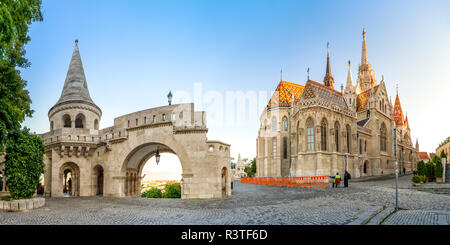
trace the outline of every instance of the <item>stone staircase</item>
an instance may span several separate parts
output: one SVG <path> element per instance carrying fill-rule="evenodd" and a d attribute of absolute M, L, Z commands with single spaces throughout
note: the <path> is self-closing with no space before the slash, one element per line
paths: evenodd
<path fill-rule="evenodd" d="M 445 180 L 446 183 L 450 183 L 450 164 L 446 164 L 446 167 Z"/>

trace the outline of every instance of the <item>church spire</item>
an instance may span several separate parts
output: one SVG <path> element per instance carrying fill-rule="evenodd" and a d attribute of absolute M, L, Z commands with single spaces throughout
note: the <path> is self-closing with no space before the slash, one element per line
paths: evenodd
<path fill-rule="evenodd" d="M 366 32 L 364 28 L 363 31 L 362 35 L 363 35 L 362 52 L 361 65 L 365 64 L 369 64 L 368 57 L 367 49 L 366 38 Z"/>
<path fill-rule="evenodd" d="M 348 67 L 349 66 L 347 78 L 346 87 L 345 89 L 349 91 L 350 91 L 354 90 L 353 81 L 353 79 L 351 73 L 351 63 L 349 59 L 348 63 Z"/>
<path fill-rule="evenodd" d="M 329 53 L 329 42 L 327 42 L 327 59 L 326 74 L 324 78 L 324 85 L 330 88 L 334 88 L 334 78 L 332 77 L 330 64 Z"/>

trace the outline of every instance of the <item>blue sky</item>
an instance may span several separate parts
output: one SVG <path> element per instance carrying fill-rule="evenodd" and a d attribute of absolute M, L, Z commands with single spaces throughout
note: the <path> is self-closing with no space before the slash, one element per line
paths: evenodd
<path fill-rule="evenodd" d="M 135 111 L 167 104 L 166 93 L 178 90 L 194 93 L 194 83 L 201 83 L 203 91 L 216 91 L 224 95 L 228 91 L 272 91 L 276 86 L 283 68 L 283 80 L 304 84 L 307 67 L 311 68 L 311 79 L 322 82 L 325 71 L 326 43 L 330 41 L 331 65 L 336 90 L 346 80 L 348 59 L 352 60 L 352 75 L 355 80 L 361 57 L 362 29 L 366 27 L 369 59 L 376 73 L 377 81 L 384 74 L 389 95 L 395 100 L 395 87 L 397 83 L 404 112 L 408 114 L 413 140 L 418 137 L 422 151 L 434 151 L 440 142 L 450 135 L 448 106 L 450 86 L 450 1 L 274 1 L 153 1 L 79 0 L 75 1 L 43 0 L 42 9 L 45 21 L 32 24 L 30 31 L 31 40 L 27 47 L 27 57 L 33 65 L 22 72 L 32 98 L 33 117 L 26 120 L 25 125 L 38 133 L 49 131 L 48 111 L 57 101 L 61 92 L 74 46 L 74 40 L 79 38 L 79 47 L 92 100 L 103 109 L 101 128 L 111 126 L 115 117 Z M 232 156 L 254 157 L 256 152 L 256 140 L 259 122 L 255 120 L 242 126 L 216 125 L 209 121 L 208 139 L 215 139 L 230 143 Z M 206 103 L 203 107 L 208 113 L 215 113 Z"/>

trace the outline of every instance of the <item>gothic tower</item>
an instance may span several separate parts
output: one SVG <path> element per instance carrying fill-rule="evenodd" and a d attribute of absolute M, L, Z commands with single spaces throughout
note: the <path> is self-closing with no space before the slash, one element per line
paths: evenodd
<path fill-rule="evenodd" d="M 372 69 L 371 65 L 369 64 L 367 48 L 366 39 L 366 33 L 364 28 L 363 30 L 363 37 L 362 50 L 362 54 L 361 63 L 358 70 L 357 91 L 358 93 L 369 89 L 374 86 L 376 86 L 376 82 L 374 72 Z"/>
<path fill-rule="evenodd" d="M 48 114 L 50 122 L 50 131 L 58 130 L 63 128 L 90 129 L 98 130 L 100 120 L 102 112 L 100 108 L 93 102 L 90 96 L 78 47 L 78 41 L 76 40 L 74 49 L 61 95 L 59 99 L 53 107 L 49 110 Z"/>
<path fill-rule="evenodd" d="M 324 85 L 330 88 L 334 89 L 334 78 L 332 77 L 330 65 L 329 52 L 329 44 L 327 41 L 327 59 L 326 74 L 324 78 Z"/>
<path fill-rule="evenodd" d="M 344 92 L 344 97 L 347 104 L 349 108 L 350 108 L 354 111 L 356 111 L 356 99 L 357 95 L 356 94 L 356 89 L 353 84 L 353 79 L 351 73 L 351 64 L 349 59 L 348 63 L 349 67 L 348 72 L 346 84 Z"/>

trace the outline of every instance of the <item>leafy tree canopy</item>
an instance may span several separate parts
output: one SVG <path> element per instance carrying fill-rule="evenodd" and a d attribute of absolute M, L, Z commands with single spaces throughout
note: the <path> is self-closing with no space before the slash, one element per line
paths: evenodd
<path fill-rule="evenodd" d="M 8 185 L 12 199 L 18 199 L 31 198 L 36 190 L 37 185 L 44 170 L 43 153 L 44 155 L 44 145 L 42 139 L 35 135 L 30 134 L 29 129 L 26 128 L 22 130 L 17 130 L 10 133 L 10 139 L 7 140 L 5 163 L 5 174 L 8 179 Z"/>
<path fill-rule="evenodd" d="M 256 173 L 256 158 L 253 158 L 250 163 L 250 164 L 246 166 L 244 170 L 247 174 L 247 176 L 252 177 L 254 177 Z"/>
<path fill-rule="evenodd" d="M 33 112 L 30 107 L 31 101 L 28 91 L 25 88 L 27 84 L 21 77 L 16 67 L 25 68 L 30 65 L 28 61 L 25 57 L 25 46 L 30 40 L 28 33 L 28 26 L 35 21 L 42 21 L 42 14 L 40 8 L 41 4 L 41 0 L 1 0 L 0 3 L 0 154 L 4 151 L 7 138 L 9 134 L 20 129 L 20 123 L 24 120 L 26 116 L 31 117 Z"/>

